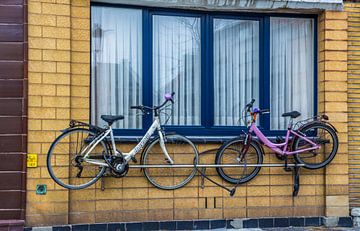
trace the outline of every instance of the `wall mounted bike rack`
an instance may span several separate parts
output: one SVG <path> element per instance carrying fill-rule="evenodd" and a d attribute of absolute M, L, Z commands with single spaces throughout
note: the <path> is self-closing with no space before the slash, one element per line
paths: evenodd
<path fill-rule="evenodd" d="M 185 164 L 163 165 L 129 165 L 129 168 L 141 168 L 139 169 L 146 168 L 189 168 L 194 167 L 198 169 L 200 168 L 202 170 L 199 170 L 200 174 L 202 178 L 202 184 L 201 186 L 203 189 L 204 185 L 204 178 L 209 178 L 205 177 L 206 175 L 206 168 L 216 168 L 221 167 L 223 168 L 240 167 L 282 167 L 291 169 L 291 171 L 293 171 L 294 178 L 293 185 L 293 196 L 297 196 L 300 188 L 300 182 L 299 184 L 300 174 L 300 168 L 305 165 L 303 164 L 272 164 L 267 163 L 263 164 L 222 164 L 218 165 L 214 164 L 198 164 L 194 165 L 190 164 Z"/>
<path fill-rule="evenodd" d="M 196 168 L 201 176 L 201 188 L 204 188 L 204 183 L 205 179 L 209 180 L 209 181 L 218 186 L 230 192 L 230 196 L 234 193 L 239 184 L 236 184 L 233 189 L 229 189 L 222 185 L 209 178 L 206 174 L 206 168 L 216 168 L 220 167 L 224 168 L 239 167 L 283 167 L 285 171 L 292 171 L 293 175 L 293 191 L 292 196 L 297 196 L 300 189 L 300 168 L 306 165 L 300 164 L 295 163 L 291 164 L 288 164 L 286 159 L 285 163 L 273 164 L 275 163 L 251 164 L 219 164 L 221 165 L 213 164 L 177 164 L 171 165 L 167 164 L 151 165 L 139 165 L 133 164 L 135 165 L 129 164 L 129 168 L 139 169 L 148 168 Z M 203 155 L 210 154 L 218 149 L 212 149 L 201 153 L 199 153 L 199 157 Z M 104 191 L 105 187 L 104 177 L 101 177 L 101 190 Z"/>

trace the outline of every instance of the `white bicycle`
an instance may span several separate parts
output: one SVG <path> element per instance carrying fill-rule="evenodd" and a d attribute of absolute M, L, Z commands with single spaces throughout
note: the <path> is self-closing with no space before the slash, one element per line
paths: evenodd
<path fill-rule="evenodd" d="M 135 155 L 142 150 L 140 167 L 143 169 L 145 176 L 151 184 L 158 188 L 167 190 L 180 188 L 187 184 L 196 174 L 196 166 L 198 163 L 198 152 L 194 144 L 187 138 L 181 135 L 175 134 L 165 134 L 160 123 L 160 114 L 169 102 L 174 103 L 173 100 L 174 93 L 170 94 L 166 94 L 164 103 L 159 106 L 150 107 L 144 106 L 133 106 L 130 108 L 140 110 L 143 114 L 150 113 L 154 113 L 154 119 L 152 124 L 146 133 L 140 141 L 130 152 L 126 153 L 117 150 L 111 125 L 116 121 L 124 119 L 121 115 L 114 116 L 110 115 L 102 115 L 101 118 L 109 124 L 104 128 L 74 120 L 71 121 L 69 128 L 65 129 L 61 135 L 57 137 L 50 147 L 47 157 L 47 167 L 50 175 L 56 183 L 68 189 L 82 189 L 88 187 L 93 184 L 106 173 L 108 173 L 115 177 L 125 177 L 129 169 L 129 162 L 132 161 L 136 163 Z M 176 168 L 170 167 L 174 165 L 181 166 Z"/>

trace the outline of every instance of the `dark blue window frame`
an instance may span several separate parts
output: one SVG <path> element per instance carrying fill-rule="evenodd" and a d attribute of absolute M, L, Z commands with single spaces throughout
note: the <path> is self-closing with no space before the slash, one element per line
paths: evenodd
<path fill-rule="evenodd" d="M 153 77 L 152 66 L 152 19 L 153 15 L 182 16 L 195 17 L 199 17 L 201 21 L 201 87 L 202 91 L 201 100 L 201 126 L 164 126 L 167 131 L 174 131 L 184 135 L 193 136 L 203 136 L 207 137 L 216 136 L 235 136 L 240 134 L 245 128 L 244 126 L 214 126 L 214 110 L 213 99 L 214 95 L 213 76 L 213 20 L 216 18 L 250 20 L 259 22 L 259 54 L 260 58 L 259 69 L 259 98 L 256 104 L 261 108 L 270 108 L 270 17 L 277 17 L 302 18 L 309 18 L 314 19 L 314 97 L 314 116 L 317 112 L 317 15 L 311 14 L 267 13 L 229 12 L 214 12 L 159 8 L 114 4 L 96 3 L 92 3 L 91 6 L 101 6 L 140 9 L 142 10 L 142 38 L 143 54 L 142 58 L 143 66 L 143 105 L 153 106 L 153 102 L 152 81 Z M 152 122 L 153 115 L 143 115 L 142 129 L 114 129 L 115 136 L 134 137 L 144 135 Z M 259 129 L 266 135 L 271 136 L 284 135 L 286 131 L 282 130 L 270 130 L 270 115 L 263 115 L 260 119 Z"/>

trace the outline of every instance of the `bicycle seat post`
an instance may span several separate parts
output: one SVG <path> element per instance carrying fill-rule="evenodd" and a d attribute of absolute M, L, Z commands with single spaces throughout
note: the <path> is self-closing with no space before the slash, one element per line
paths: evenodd
<path fill-rule="evenodd" d="M 288 126 L 288 130 L 291 130 L 293 125 L 293 118 L 290 118 L 290 120 Z"/>

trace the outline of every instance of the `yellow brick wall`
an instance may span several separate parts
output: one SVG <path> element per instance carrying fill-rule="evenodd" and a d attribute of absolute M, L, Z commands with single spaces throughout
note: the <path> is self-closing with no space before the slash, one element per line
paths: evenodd
<path fill-rule="evenodd" d="M 64 224 L 68 223 L 68 215 L 69 195 L 68 191 L 63 189 L 54 183 L 50 178 L 47 172 L 46 163 L 46 156 L 49 146 L 55 137 L 60 134 L 59 130 L 67 126 L 70 118 L 70 83 L 71 51 L 70 47 L 71 35 L 70 19 L 71 11 L 70 0 L 56 0 L 42 1 L 30 0 L 28 10 L 29 28 L 29 64 L 28 68 L 29 74 L 29 122 L 28 131 L 29 135 L 28 144 L 28 152 L 39 154 L 39 168 L 29 168 L 27 176 L 27 208 L 26 215 L 27 225 L 54 224 Z M 35 194 L 36 184 L 46 184 L 49 191 L 47 195 L 42 197 Z"/>
<path fill-rule="evenodd" d="M 359 163 L 360 157 L 359 145 L 360 145 L 359 121 L 360 95 L 360 90 L 359 86 L 360 82 L 360 60 L 359 56 L 360 44 L 359 40 L 360 32 L 359 21 L 360 23 L 360 2 L 356 3 L 350 3 L 345 5 L 345 9 L 348 13 L 348 80 L 349 122 L 349 185 L 350 207 L 360 207 L 360 185 L 359 187 L 360 180 L 359 171 L 360 167 Z"/>
<path fill-rule="evenodd" d="M 347 12 L 326 12 L 319 17 L 319 73 L 318 77 L 319 99 L 319 112 L 323 112 L 329 115 L 331 121 L 338 131 L 338 135 L 340 143 L 338 154 L 330 165 L 326 168 L 324 181 L 325 187 L 325 216 L 349 216 L 348 179 L 348 130 L 347 123 L 348 121 L 347 114 L 347 31 L 348 27 L 347 22 Z"/>
<path fill-rule="evenodd" d="M 286 172 L 281 168 L 263 168 L 257 177 L 248 183 L 239 187 L 233 199 L 228 193 L 206 181 L 204 189 L 200 188 L 201 178 L 196 176 L 186 187 L 173 191 L 165 191 L 157 189 L 150 185 L 139 170 L 131 170 L 125 179 L 105 178 L 105 191 L 101 191 L 101 181 L 87 189 L 76 191 L 63 190 L 50 179 L 46 167 L 46 154 L 50 144 L 59 133 L 59 129 L 66 127 L 70 118 L 87 121 L 89 117 L 90 47 L 90 5 L 88 0 L 29 0 L 29 128 L 28 153 L 39 153 L 39 168 L 28 169 L 27 182 L 27 202 L 26 221 L 28 226 L 74 223 L 87 223 L 119 221 L 168 220 L 220 218 L 239 218 L 243 217 L 347 215 L 348 202 L 344 204 L 348 194 L 347 160 L 347 92 L 346 64 L 347 34 L 346 13 L 328 12 L 319 16 L 319 110 L 328 113 L 338 130 L 341 143 L 339 154 L 327 170 L 319 170 L 313 171 L 302 169 L 300 178 L 301 186 L 298 197 L 292 198 L 292 173 Z M 48 184 L 48 193 L 44 195 L 35 195 L 35 186 L 41 183 Z M 221 144 L 197 144 L 200 152 L 220 147 Z M 203 163 L 213 163 L 214 151 L 200 158 Z M 272 155 L 266 154 L 264 163 L 282 163 Z M 209 171 L 215 180 L 223 183 L 213 170 Z M 122 144 L 120 150 L 130 149 L 131 144 Z"/>

